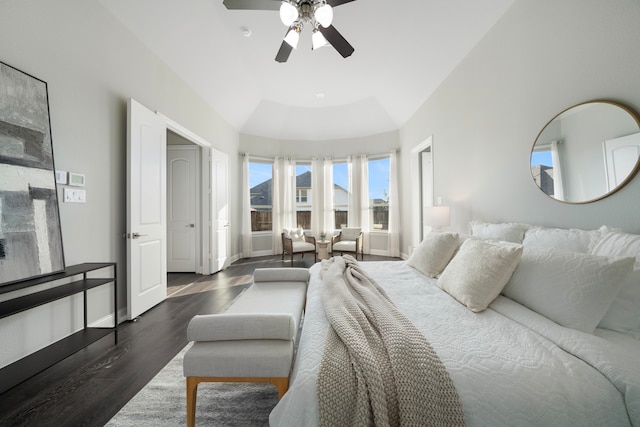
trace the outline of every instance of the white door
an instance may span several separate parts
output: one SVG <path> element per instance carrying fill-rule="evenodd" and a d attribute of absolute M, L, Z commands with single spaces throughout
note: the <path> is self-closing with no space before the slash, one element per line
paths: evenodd
<path fill-rule="evenodd" d="M 172 272 L 196 272 L 196 233 L 199 228 L 196 216 L 197 208 L 197 182 L 196 178 L 197 162 L 197 146 L 169 146 L 167 150 L 167 178 L 168 186 L 167 203 L 168 207 L 167 216 L 167 271 Z"/>
<path fill-rule="evenodd" d="M 166 247 L 166 126 L 163 119 L 131 98 L 128 103 L 127 144 L 127 260 L 128 320 L 133 319 L 164 300 L 167 292 Z"/>
<path fill-rule="evenodd" d="M 229 217 L 228 194 L 228 156 L 224 153 L 212 148 L 211 153 L 212 177 L 213 181 L 212 185 L 213 193 L 213 227 L 212 246 L 214 246 L 212 253 L 214 271 L 219 271 L 224 268 L 228 257 L 230 244 L 229 233 L 230 224 Z"/>
<path fill-rule="evenodd" d="M 612 191 L 626 180 L 635 168 L 640 157 L 640 133 L 634 134 L 610 140 L 604 141 L 605 163 L 607 174 L 607 185 L 608 191 Z"/>

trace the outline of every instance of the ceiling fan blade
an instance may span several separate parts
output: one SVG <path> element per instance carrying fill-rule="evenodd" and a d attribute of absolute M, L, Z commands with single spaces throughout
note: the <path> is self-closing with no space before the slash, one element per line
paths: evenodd
<path fill-rule="evenodd" d="M 327 0 L 327 2 L 330 6 L 334 7 L 350 2 L 355 0 Z"/>
<path fill-rule="evenodd" d="M 332 25 L 326 28 L 319 26 L 318 29 L 329 43 L 345 58 L 351 55 L 355 50 L 339 32 L 335 29 L 336 28 Z"/>
<path fill-rule="evenodd" d="M 275 59 L 278 62 L 283 63 L 287 61 L 293 49 L 291 45 L 284 41 L 282 41 L 282 43 L 278 52 Z"/>
<path fill-rule="evenodd" d="M 280 9 L 281 1 L 279 0 L 224 0 L 223 3 L 227 9 L 246 10 L 272 10 L 277 11 Z"/>

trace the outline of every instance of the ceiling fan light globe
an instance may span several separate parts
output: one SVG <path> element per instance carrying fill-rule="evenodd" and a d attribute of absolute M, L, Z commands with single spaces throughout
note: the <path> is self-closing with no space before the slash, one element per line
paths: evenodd
<path fill-rule="evenodd" d="M 286 35 L 284 39 L 285 42 L 289 44 L 292 48 L 297 49 L 297 45 L 299 40 L 299 32 L 294 29 L 296 28 L 291 28 Z"/>
<path fill-rule="evenodd" d="M 333 11 L 332 7 L 328 4 L 323 4 L 315 9 L 314 13 L 314 17 L 317 22 L 325 28 L 329 27 L 332 23 L 333 17 Z"/>
<path fill-rule="evenodd" d="M 329 43 L 328 42 L 322 33 L 316 29 L 316 30 L 313 31 L 312 38 L 312 50 L 315 50 L 327 45 Z"/>
<path fill-rule="evenodd" d="M 280 18 L 283 24 L 288 27 L 290 26 L 298 19 L 299 15 L 298 9 L 293 5 L 286 1 L 282 1 L 280 8 Z"/>

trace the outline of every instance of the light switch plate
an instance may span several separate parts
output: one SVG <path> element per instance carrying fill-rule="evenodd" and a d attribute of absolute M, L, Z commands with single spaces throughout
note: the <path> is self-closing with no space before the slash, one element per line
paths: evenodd
<path fill-rule="evenodd" d="M 56 183 L 59 184 L 66 185 L 67 183 L 67 171 L 57 170 L 55 171 L 55 175 Z"/>
<path fill-rule="evenodd" d="M 86 190 L 82 189 L 68 188 L 64 188 L 64 203 L 86 203 Z"/>

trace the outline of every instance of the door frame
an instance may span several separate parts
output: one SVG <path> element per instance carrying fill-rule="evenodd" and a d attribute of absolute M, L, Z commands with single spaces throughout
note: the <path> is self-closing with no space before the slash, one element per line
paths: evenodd
<path fill-rule="evenodd" d="M 432 164 L 430 180 L 431 186 L 431 194 L 434 195 L 434 173 L 433 134 L 411 150 L 411 170 L 412 182 L 414 183 L 412 191 L 413 195 L 412 218 L 413 227 L 412 240 L 412 248 L 418 247 L 424 236 L 424 228 L 422 222 L 423 210 L 423 206 L 434 206 L 434 200 L 424 201 L 423 196 L 424 193 L 423 188 L 422 154 L 427 151 L 431 152 L 431 164 Z"/>
<path fill-rule="evenodd" d="M 165 122 L 166 129 L 171 131 L 188 140 L 200 147 L 201 154 L 200 159 L 200 174 L 197 178 L 201 182 L 199 195 L 200 203 L 199 216 L 200 222 L 200 229 L 199 238 L 200 244 L 197 250 L 196 261 L 196 273 L 206 275 L 215 273 L 217 271 L 213 262 L 216 249 L 212 237 L 212 223 L 211 219 L 214 211 L 213 206 L 212 184 L 213 176 L 210 163 L 212 144 L 168 117 L 158 112 L 156 112 Z"/>

